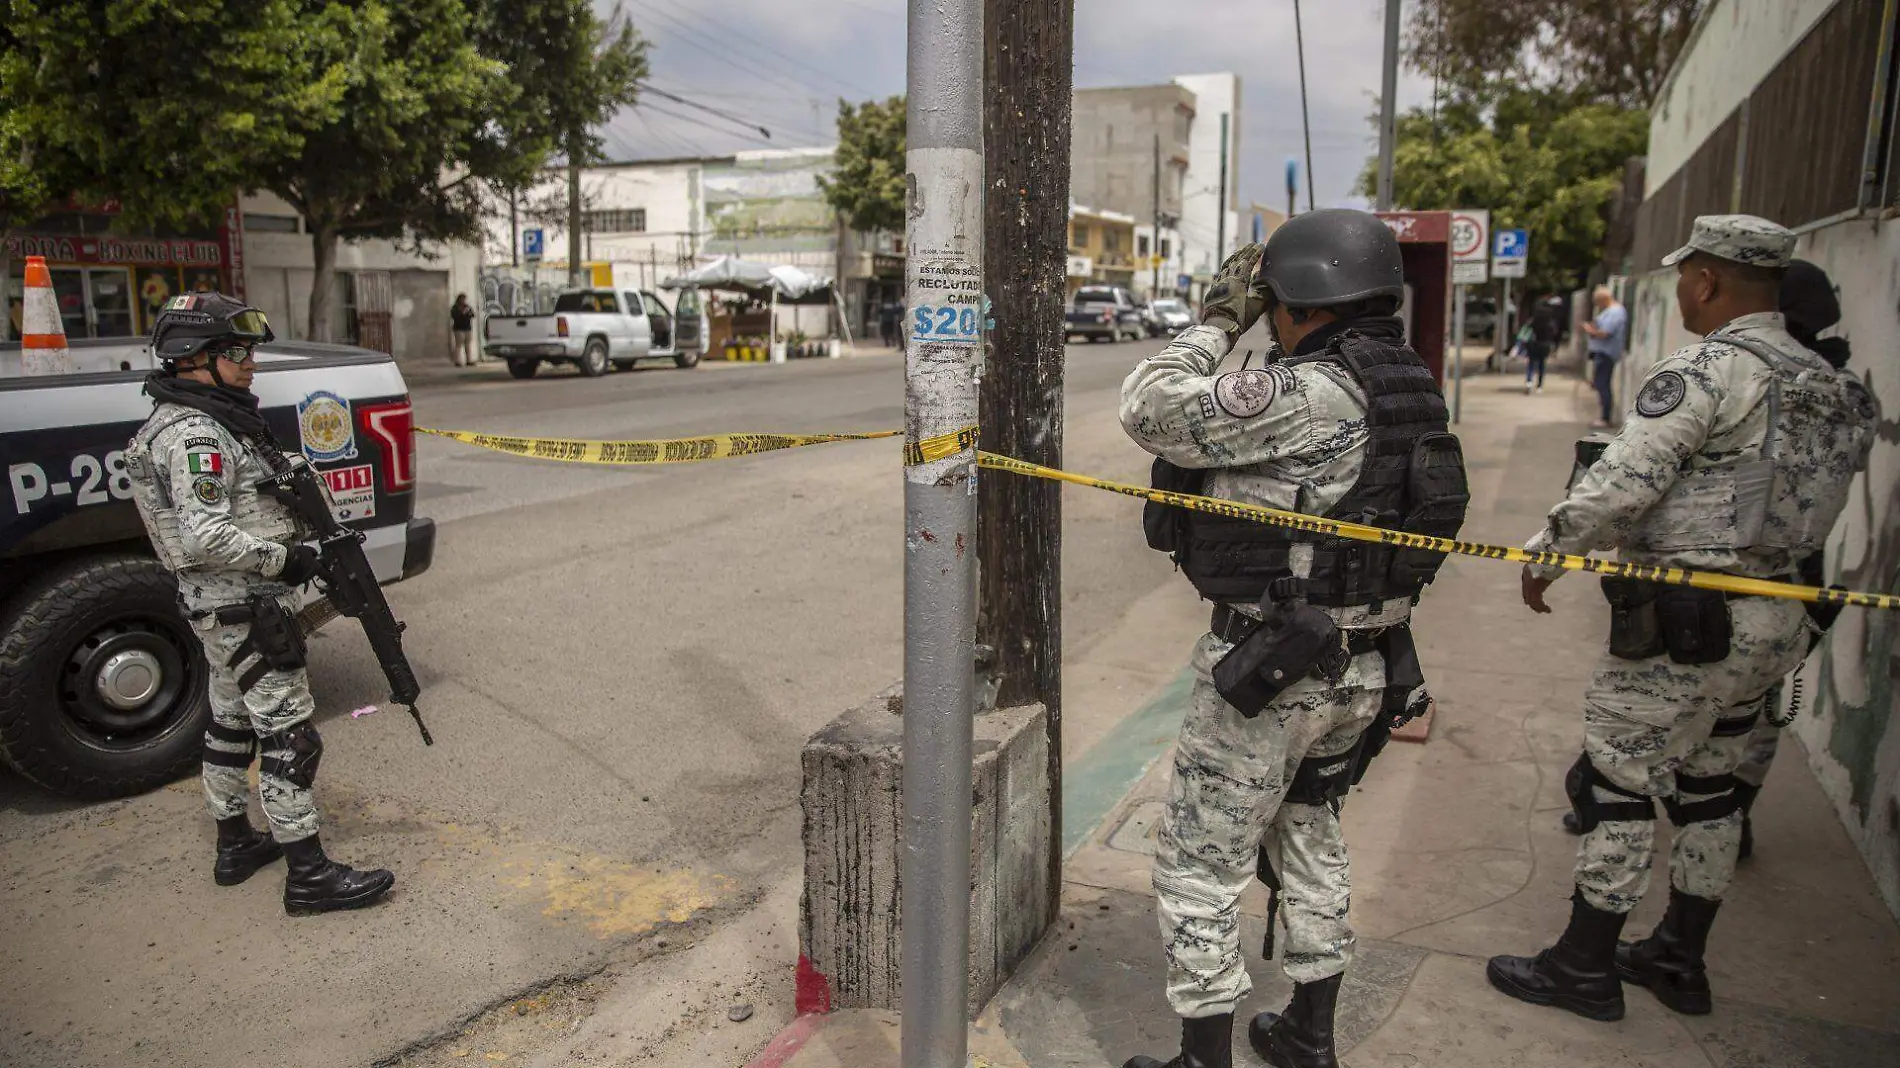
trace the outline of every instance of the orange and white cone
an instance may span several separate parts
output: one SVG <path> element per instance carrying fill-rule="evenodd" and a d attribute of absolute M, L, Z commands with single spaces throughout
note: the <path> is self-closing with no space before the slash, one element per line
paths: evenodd
<path fill-rule="evenodd" d="M 25 262 L 22 328 L 22 370 L 24 375 L 73 374 L 79 370 L 69 351 L 56 296 L 44 258 L 30 255 Z"/>

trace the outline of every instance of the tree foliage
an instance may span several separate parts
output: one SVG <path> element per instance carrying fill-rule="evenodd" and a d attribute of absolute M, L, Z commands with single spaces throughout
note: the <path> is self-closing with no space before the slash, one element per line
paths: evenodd
<path fill-rule="evenodd" d="M 906 101 L 902 95 L 882 101 L 869 101 L 855 105 L 840 100 L 838 124 L 839 144 L 832 174 L 818 178 L 827 202 L 856 229 L 904 231 L 906 216 Z"/>
<path fill-rule="evenodd" d="M 1406 37 L 1407 60 L 1416 70 L 1441 77 L 1455 98 L 1488 100 L 1510 89 L 1555 89 L 1589 100 L 1639 108 L 1651 107 L 1696 21 L 1711 0 L 1418 0 L 1413 9 Z"/>
<path fill-rule="evenodd" d="M 1526 281 L 1528 290 L 1563 289 L 1580 283 L 1601 256 L 1608 207 L 1621 188 L 1624 161 L 1646 149 L 1648 113 L 1604 103 L 1580 102 L 1574 94 L 1520 90 L 1501 94 L 1489 108 L 1459 102 L 1440 109 L 1436 123 L 1426 109 L 1413 109 L 1400 116 L 1394 159 L 1394 202 L 1409 209 L 1489 208 L 1496 228 L 1524 227 L 1532 233 L 1532 249 Z M 1369 191 L 1376 184 L 1376 159 L 1369 162 L 1360 184 Z"/>
<path fill-rule="evenodd" d="M 16 224 L 69 195 L 119 200 L 129 226 L 181 227 L 210 218 L 243 190 L 269 189 L 305 216 L 316 257 L 308 336 L 328 339 L 337 242 L 370 237 L 420 242 L 477 237 L 483 208 L 482 183 L 525 186 L 557 147 L 586 154 L 599 150 L 587 128 L 632 99 L 646 70 L 644 41 L 623 22 L 601 23 L 587 0 L 5 0 L 10 18 L 0 44 L 0 153 L 0 224 Z"/>

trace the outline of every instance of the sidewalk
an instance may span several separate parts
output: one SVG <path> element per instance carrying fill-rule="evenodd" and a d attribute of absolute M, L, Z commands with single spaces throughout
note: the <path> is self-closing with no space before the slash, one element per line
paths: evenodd
<path fill-rule="evenodd" d="M 1900 934 L 1791 736 L 1756 810 L 1756 853 L 1739 871 L 1708 951 L 1717 1009 L 1706 1018 L 1674 1015 L 1641 988 L 1627 989 L 1627 1018 L 1611 1025 L 1512 1001 L 1487 986 L 1482 964 L 1496 952 L 1531 953 L 1551 943 L 1566 921 L 1576 841 L 1561 830 L 1562 777 L 1580 745 L 1580 696 L 1608 622 L 1595 582 L 1573 575 L 1552 590 L 1553 616 L 1534 616 L 1519 603 L 1516 566 L 1453 557 L 1417 613 L 1421 650 L 1439 707 L 1426 745 L 1392 745 L 1344 809 L 1355 884 L 1352 918 L 1361 940 L 1341 998 L 1338 1024 L 1342 1062 L 1352 1068 L 1477 1068 L 1558 1065 L 1586 1068 L 1892 1068 L 1900 1065 Z M 1178 1048 L 1179 1029 L 1162 996 L 1163 966 L 1147 863 L 1169 776 L 1166 756 L 1186 692 L 1181 677 L 1071 762 L 1064 780 L 1072 847 L 1060 923 L 971 1029 L 971 1063 L 1032 1068 L 1117 1065 L 1138 1052 L 1166 1059 Z M 1467 364 L 1461 427 L 1474 491 L 1467 539 L 1520 545 L 1560 494 L 1595 397 L 1572 369 L 1553 370 L 1542 395 L 1524 396 L 1520 372 L 1487 375 Z M 897 1065 L 898 1021 L 893 1013 L 847 1012 L 800 1020 L 752 1062 L 760 1068 L 878 1068 Z M 1267 898 L 1257 885 L 1242 900 L 1243 944 L 1256 985 L 1237 1026 L 1236 1065 L 1258 1065 L 1242 1037 L 1246 1015 L 1283 1006 L 1291 988 L 1278 967 L 1258 960 Z M 1148 651 L 1187 649 L 1198 613 L 1169 612 L 1161 633 L 1149 633 Z M 1645 933 L 1662 914 L 1668 876 L 1660 871 L 1628 930 Z M 1090 823 L 1089 795 L 1115 799 L 1101 821 Z"/>

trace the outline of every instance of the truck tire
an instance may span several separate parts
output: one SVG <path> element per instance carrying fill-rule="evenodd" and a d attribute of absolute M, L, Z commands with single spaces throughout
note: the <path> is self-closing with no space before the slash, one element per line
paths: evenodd
<path fill-rule="evenodd" d="M 578 361 L 578 367 L 581 374 L 587 377 L 598 377 L 604 375 L 609 368 L 609 355 L 607 343 L 601 338 L 592 338 L 587 343 Z"/>
<path fill-rule="evenodd" d="M 684 369 L 697 366 L 701 358 L 701 353 L 697 348 L 676 353 L 674 357 L 676 367 Z"/>
<path fill-rule="evenodd" d="M 540 364 L 538 359 L 509 359 L 508 364 L 508 369 L 511 376 L 516 379 L 528 379 L 534 377 Z"/>
<path fill-rule="evenodd" d="M 150 790 L 188 774 L 200 765 L 204 730 L 210 718 L 207 671 L 196 635 L 179 610 L 176 581 L 154 559 L 126 551 L 61 560 L 18 591 L 0 611 L 0 758 L 25 778 L 59 794 L 89 800 L 122 797 Z"/>

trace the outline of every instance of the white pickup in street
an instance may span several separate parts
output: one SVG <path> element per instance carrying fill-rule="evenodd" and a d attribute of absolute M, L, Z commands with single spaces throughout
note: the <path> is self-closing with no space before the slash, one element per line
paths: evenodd
<path fill-rule="evenodd" d="M 512 376 L 523 379 L 532 377 L 542 363 L 573 363 L 588 377 L 603 375 L 610 367 L 626 370 L 643 360 L 671 359 L 680 368 L 691 368 L 699 362 L 703 348 L 701 298 L 696 290 L 681 291 L 676 310 L 670 310 L 651 291 L 590 288 L 561 293 L 551 314 L 524 316 L 489 316 L 484 327 L 484 353 L 507 361 Z"/>

